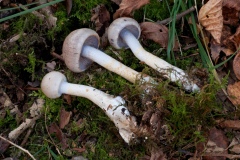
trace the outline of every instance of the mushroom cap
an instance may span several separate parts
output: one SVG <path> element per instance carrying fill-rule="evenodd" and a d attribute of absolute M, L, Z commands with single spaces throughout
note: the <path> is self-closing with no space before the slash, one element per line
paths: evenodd
<path fill-rule="evenodd" d="M 50 98 L 56 98 L 60 97 L 62 93 L 61 94 L 61 90 L 60 92 L 62 82 L 67 82 L 66 78 L 62 73 L 55 71 L 54 71 L 47 73 L 43 78 L 41 84 L 41 89 L 46 96 Z"/>
<path fill-rule="evenodd" d="M 124 29 L 126 29 L 132 33 L 136 38 L 137 40 L 140 37 L 141 31 L 139 23 L 135 20 L 131 18 L 126 17 L 122 17 L 117 19 L 112 22 L 108 29 L 108 39 L 110 43 L 114 48 L 118 49 L 125 48 L 130 48 L 128 46 L 120 36 L 121 31 Z"/>
<path fill-rule="evenodd" d="M 99 44 L 99 38 L 98 34 L 94 31 L 90 29 L 86 28 L 81 28 L 83 29 L 79 29 L 75 30 L 68 35 L 65 39 L 63 45 L 62 51 L 62 55 L 64 59 L 66 65 L 71 71 L 76 72 L 82 72 L 86 70 L 93 62 L 93 61 L 87 58 L 81 56 L 83 46 L 86 45 L 96 48 L 98 48 Z"/>

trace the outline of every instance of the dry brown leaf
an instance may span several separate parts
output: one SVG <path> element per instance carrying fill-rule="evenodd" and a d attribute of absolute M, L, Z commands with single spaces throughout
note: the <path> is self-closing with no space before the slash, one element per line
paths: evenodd
<path fill-rule="evenodd" d="M 7 142 L 2 139 L 0 139 L 0 154 L 4 153 L 9 147 L 10 145 L 11 144 Z M 4 136 L 4 138 L 5 138 L 5 137 Z"/>
<path fill-rule="evenodd" d="M 56 123 L 53 123 L 49 126 L 48 127 L 49 133 L 51 134 L 55 133 L 57 138 L 61 143 L 63 149 L 66 149 L 68 147 L 67 140 L 66 136 L 65 136 L 61 130 L 57 125 Z"/>
<path fill-rule="evenodd" d="M 238 145 L 234 145 L 233 148 L 230 149 L 230 151 L 236 153 L 236 154 L 240 154 L 240 144 L 236 144 Z"/>
<path fill-rule="evenodd" d="M 239 81 L 240 79 L 240 52 L 238 52 L 233 61 L 233 70 L 235 74 Z"/>
<path fill-rule="evenodd" d="M 67 112 L 63 107 L 60 112 L 60 118 L 59 125 L 62 130 L 68 123 L 69 123 L 71 115 L 72 115 L 72 114 L 71 110 L 70 112 Z"/>
<path fill-rule="evenodd" d="M 166 26 L 150 22 L 144 22 L 140 24 L 141 29 L 142 33 L 141 31 L 141 37 L 144 39 L 149 39 L 154 41 L 160 45 L 164 48 L 166 48 L 168 44 L 168 28 Z"/>
<path fill-rule="evenodd" d="M 67 12 L 68 17 L 70 13 L 72 8 L 72 0 L 65 0 L 65 5 Z"/>
<path fill-rule="evenodd" d="M 167 156 L 163 153 L 162 149 L 158 148 L 153 148 L 151 151 L 151 156 L 150 160 L 167 160 L 166 157 Z"/>
<path fill-rule="evenodd" d="M 105 29 L 109 26 L 110 22 L 110 14 L 106 7 L 103 5 L 102 4 L 98 5 L 95 9 L 94 7 L 91 11 L 92 14 L 91 21 L 95 23 L 96 29 L 95 29 L 97 33 L 98 33 L 100 37 L 105 33 Z"/>
<path fill-rule="evenodd" d="M 240 120 L 225 120 L 219 123 L 219 125 L 223 128 L 229 128 L 233 129 L 240 130 Z"/>
<path fill-rule="evenodd" d="M 204 26 L 206 30 L 210 32 L 212 36 L 217 43 L 220 43 L 222 31 L 223 25 L 222 7 L 222 0 L 209 0 L 200 10 L 198 19 L 200 23 Z"/>
<path fill-rule="evenodd" d="M 232 31 L 230 27 L 226 25 L 223 25 L 222 35 L 221 40 L 221 44 L 227 48 L 233 51 L 234 51 L 236 50 L 235 45 L 232 40 L 229 39 L 229 36 L 230 38 L 233 34 Z"/>
<path fill-rule="evenodd" d="M 226 56 L 230 56 L 230 55 L 234 54 L 234 51 L 228 48 L 224 47 L 222 47 L 221 50 L 224 54 L 225 53 Z"/>
<path fill-rule="evenodd" d="M 226 24 L 236 27 L 239 25 L 239 16 L 240 6 L 240 2 L 239 0 L 235 1 L 237 0 L 223 0 L 223 9 L 222 7 L 223 13 L 223 23 Z"/>
<path fill-rule="evenodd" d="M 126 16 L 127 17 L 131 16 L 131 15 L 133 11 L 138 9 L 143 6 L 149 3 L 149 0 L 122 0 L 121 4 L 118 6 L 120 6 L 118 10 L 114 13 L 113 18 L 113 19 L 117 19 L 117 18 Z"/>
<path fill-rule="evenodd" d="M 213 154 L 217 153 L 226 154 L 228 153 L 226 149 L 228 146 L 228 140 L 226 136 L 224 135 L 223 131 L 215 128 L 211 128 L 209 132 L 209 136 L 208 141 L 206 145 L 206 152 L 212 154 L 213 152 Z M 217 159 L 221 159 L 225 160 L 227 158 L 223 157 L 217 157 L 217 158 L 213 156 L 204 156 L 204 159 L 210 160 Z"/>
<path fill-rule="evenodd" d="M 140 24 L 141 30 L 141 37 L 144 39 L 148 39 L 152 40 L 160 45 L 161 47 L 166 48 L 167 48 L 168 44 L 168 28 L 164 25 L 158 24 L 151 22 L 144 22 Z M 175 43 L 174 50 L 177 50 L 179 46 L 179 44 L 176 40 Z"/>
<path fill-rule="evenodd" d="M 228 147 L 229 148 L 237 144 L 239 144 L 239 141 L 237 137 L 234 137 Z"/>
<path fill-rule="evenodd" d="M 65 99 L 68 105 L 71 105 L 72 101 L 72 99 L 71 95 L 65 94 L 63 95 L 63 99 Z"/>
<path fill-rule="evenodd" d="M 49 62 L 45 64 L 46 66 L 47 67 L 43 67 L 48 70 L 48 72 L 54 71 L 56 66 L 56 62 L 54 61 L 50 62 Z"/>
<path fill-rule="evenodd" d="M 117 4 L 117 5 L 121 5 L 120 4 L 122 0 L 110 0 L 113 2 Z"/>
<path fill-rule="evenodd" d="M 240 26 L 239 26 L 236 31 L 235 34 L 230 37 L 229 36 L 229 40 L 233 42 L 235 46 L 236 49 L 238 49 L 240 45 Z"/>
<path fill-rule="evenodd" d="M 213 40 L 211 43 L 210 49 L 211 51 L 211 57 L 216 65 L 216 62 L 217 64 L 220 55 L 221 49 L 221 45 L 216 43 L 215 44 Z"/>
<path fill-rule="evenodd" d="M 240 105 L 240 82 L 236 82 L 236 83 L 228 85 L 227 89 L 227 93 L 228 91 L 230 101 L 236 106 Z"/>

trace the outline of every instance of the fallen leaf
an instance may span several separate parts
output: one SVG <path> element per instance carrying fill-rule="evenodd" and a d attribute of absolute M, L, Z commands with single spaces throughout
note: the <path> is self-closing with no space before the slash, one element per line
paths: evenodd
<path fill-rule="evenodd" d="M 240 82 L 236 82 L 233 84 L 228 85 L 227 89 L 228 95 L 229 93 L 229 98 L 230 100 L 235 106 L 240 105 Z"/>
<path fill-rule="evenodd" d="M 213 41 L 212 40 L 210 48 L 211 52 L 211 57 L 216 65 L 216 62 L 217 64 L 220 55 L 221 49 L 221 45 L 216 43 Z"/>
<path fill-rule="evenodd" d="M 152 40 L 160 45 L 161 47 L 166 48 L 167 48 L 168 44 L 168 29 L 167 27 L 163 25 L 150 22 L 144 22 L 140 24 L 141 30 L 141 37 L 144 39 L 148 39 Z"/>
<path fill-rule="evenodd" d="M 60 112 L 60 118 L 59 125 L 62 130 L 68 123 L 69 123 L 71 115 L 72 115 L 72 114 L 71 110 L 70 112 L 67 112 L 63 107 Z"/>
<path fill-rule="evenodd" d="M 225 120 L 219 123 L 219 125 L 223 128 L 229 128 L 233 129 L 240 130 L 240 120 Z"/>
<path fill-rule="evenodd" d="M 91 11 L 92 14 L 91 21 L 95 23 L 96 28 L 96 32 L 98 33 L 100 37 L 104 34 L 106 29 L 110 24 L 110 14 L 106 7 L 102 4 L 98 5 L 95 9 L 94 7 Z"/>
<path fill-rule="evenodd" d="M 240 1 L 232 0 L 223 0 L 223 9 L 222 7 L 223 15 L 223 23 L 226 24 L 230 25 L 235 27 L 239 25 L 239 17 L 240 5 Z"/>
<path fill-rule="evenodd" d="M 36 117 L 41 115 L 43 106 L 44 106 L 45 101 L 43 99 L 39 98 L 40 99 L 35 100 L 33 104 L 32 105 L 29 110 L 30 110 L 30 114 L 32 118 Z"/>
<path fill-rule="evenodd" d="M 136 10 L 149 3 L 149 0 L 122 0 L 121 4 L 118 6 L 120 6 L 118 10 L 114 13 L 113 18 L 114 19 L 116 19 L 120 17 L 127 17 L 131 16 L 132 12 Z"/>
<path fill-rule="evenodd" d="M 61 143 L 63 149 L 66 149 L 68 147 L 67 140 L 67 139 L 61 130 L 57 125 L 56 123 L 53 123 L 49 126 L 48 127 L 49 133 L 51 134 L 55 133 L 57 138 Z"/>
<path fill-rule="evenodd" d="M 239 26 L 236 31 L 235 34 L 230 37 L 229 36 L 229 40 L 233 42 L 235 46 L 236 50 L 240 47 L 240 26 Z"/>
<path fill-rule="evenodd" d="M 237 153 L 235 154 L 240 154 L 240 144 L 236 144 L 238 145 L 234 145 L 230 150 L 232 152 Z"/>
<path fill-rule="evenodd" d="M 18 101 L 20 102 L 24 100 L 24 97 L 25 95 L 23 91 L 19 89 L 17 89 L 16 93 Z"/>
<path fill-rule="evenodd" d="M 208 141 L 206 145 L 206 149 L 205 152 L 211 154 L 209 155 L 219 153 L 223 154 L 227 154 L 229 152 L 226 150 L 228 146 L 228 140 L 226 136 L 224 135 L 223 131 L 215 128 L 211 128 L 213 129 L 210 129 L 209 134 Z M 209 160 L 225 160 L 226 158 L 222 156 L 214 157 L 216 156 L 204 156 L 204 159 Z"/>
<path fill-rule="evenodd" d="M 67 12 L 68 17 L 70 13 L 72 8 L 72 0 L 65 0 L 65 5 Z"/>
<path fill-rule="evenodd" d="M 233 70 L 235 74 L 239 81 L 240 79 L 240 52 L 238 52 L 233 61 Z"/>
<path fill-rule="evenodd" d="M 150 160 L 167 160 L 166 157 L 167 156 L 163 153 L 162 149 L 158 148 L 153 148 L 151 151 L 151 156 Z"/>
<path fill-rule="evenodd" d="M 122 0 L 110 0 L 113 2 L 117 4 L 117 5 L 121 5 L 120 4 Z"/>
<path fill-rule="evenodd" d="M 7 94 L 0 88 L 0 106 L 4 108 L 9 109 L 9 110 L 14 108 L 15 106 L 12 102 Z"/>
<path fill-rule="evenodd" d="M 46 67 L 43 67 L 48 70 L 48 72 L 54 71 L 56 66 L 56 63 L 57 62 L 54 61 L 46 63 Z"/>
<path fill-rule="evenodd" d="M 9 39 L 9 41 L 10 43 L 14 42 L 18 40 L 22 37 L 28 35 L 25 33 L 20 33 L 22 34 L 18 34 Z"/>
<path fill-rule="evenodd" d="M 230 55 L 234 54 L 234 51 L 228 48 L 224 47 L 221 48 L 221 49 L 223 53 L 225 53 L 226 56 L 230 56 Z"/>
<path fill-rule="evenodd" d="M 40 82 L 41 81 L 37 80 L 33 82 L 29 82 L 28 80 L 27 84 L 30 86 L 35 88 L 36 87 L 40 86 Z"/>
<path fill-rule="evenodd" d="M 150 120 L 151 117 L 153 113 L 153 110 L 150 109 L 148 110 L 143 114 L 142 118 L 142 122 L 144 122 L 144 123 Z"/>
<path fill-rule="evenodd" d="M 68 105 L 71 105 L 72 101 L 72 99 L 71 95 L 65 94 L 63 94 L 63 99 L 65 99 L 66 100 Z"/>
<path fill-rule="evenodd" d="M 0 139 L 0 154 L 4 153 L 8 148 L 10 145 L 11 144 L 2 139 Z"/>
<path fill-rule="evenodd" d="M 199 12 L 199 14 L 198 19 L 202 26 L 204 26 L 207 31 L 209 31 L 212 36 L 217 43 L 220 43 L 222 31 L 223 25 L 222 7 L 222 0 L 210 0 L 204 5 L 203 5 Z"/>
<path fill-rule="evenodd" d="M 55 27 L 56 25 L 57 19 L 58 18 L 54 16 L 52 10 L 51 6 L 47 6 L 45 7 L 40 9 L 40 11 L 44 14 L 44 18 L 47 22 L 48 26 L 49 29 Z M 48 3 L 48 1 L 46 0 L 42 0 L 38 2 L 40 2 L 40 4 Z"/>
<path fill-rule="evenodd" d="M 233 35 L 232 30 L 229 26 L 225 25 L 223 25 L 221 40 L 221 44 L 227 48 L 233 51 L 234 51 L 236 50 L 235 45 L 232 40 L 229 39 L 229 37 L 231 37 Z"/>
<path fill-rule="evenodd" d="M 228 147 L 229 148 L 235 145 L 239 144 L 239 141 L 237 137 L 234 137 Z"/>

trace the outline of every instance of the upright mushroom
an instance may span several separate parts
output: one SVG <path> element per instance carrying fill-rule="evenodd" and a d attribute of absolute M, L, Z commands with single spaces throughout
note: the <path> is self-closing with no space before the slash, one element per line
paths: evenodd
<path fill-rule="evenodd" d="M 191 80 L 189 78 L 187 74 L 181 69 L 172 65 L 156 56 L 146 51 L 141 45 L 138 40 L 139 36 L 140 36 L 141 30 L 139 25 L 138 22 L 131 18 L 123 17 L 117 19 L 113 21 L 108 29 L 108 38 L 111 45 L 117 49 L 126 48 L 130 48 L 136 57 L 140 60 L 161 73 L 165 77 L 169 79 L 173 82 L 177 82 L 181 84 L 185 90 L 190 91 L 199 91 L 199 87 Z"/>
<path fill-rule="evenodd" d="M 125 105 L 125 101 L 120 96 L 114 97 L 101 91 L 89 86 L 68 83 L 65 76 L 61 73 L 60 72 L 52 71 L 44 76 L 41 83 L 41 88 L 43 92 L 47 97 L 52 98 L 57 98 L 61 96 L 61 94 L 66 94 L 84 97 L 90 100 L 101 108 L 114 123 L 115 125 L 119 130 L 119 132 L 122 137 L 126 143 L 127 143 L 131 142 L 129 141 L 134 138 L 134 134 L 132 131 L 136 126 L 136 121 L 134 116 L 131 116 L 128 110 L 124 105 Z"/>
<path fill-rule="evenodd" d="M 153 79 L 151 77 L 147 76 L 142 77 L 140 73 L 128 67 L 116 60 L 109 56 L 103 52 L 97 49 L 99 45 L 99 38 L 98 34 L 94 31 L 90 29 L 85 28 L 79 29 L 78 29 L 70 33 L 65 39 L 63 44 L 62 53 L 65 63 L 70 70 L 74 72 L 80 72 L 84 71 L 94 62 L 98 63 L 98 64 L 107 69 L 123 77 L 129 81 L 135 84 L 137 80 L 140 80 L 144 82 L 150 82 L 155 83 Z"/>

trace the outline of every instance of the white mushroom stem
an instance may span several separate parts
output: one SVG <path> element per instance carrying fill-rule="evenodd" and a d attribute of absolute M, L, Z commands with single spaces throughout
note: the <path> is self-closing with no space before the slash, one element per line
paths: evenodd
<path fill-rule="evenodd" d="M 129 143 L 132 138 L 134 138 L 134 134 L 132 131 L 136 126 L 136 122 L 135 117 L 131 116 L 128 110 L 125 106 L 125 100 L 118 96 L 114 97 L 99 90 L 92 87 L 87 86 L 83 85 L 75 84 L 68 83 L 65 76 L 59 72 L 57 72 L 53 71 L 44 76 L 43 81 L 42 79 L 41 87 L 44 94 L 50 98 L 56 98 L 60 96 L 62 95 L 60 94 L 66 94 L 78 96 L 86 98 L 90 100 L 101 108 L 114 123 L 115 125 L 119 130 L 120 135 L 121 135 L 125 142 Z"/>
<path fill-rule="evenodd" d="M 190 91 L 198 91 L 200 90 L 198 86 L 192 82 L 186 77 L 188 77 L 185 72 L 181 69 L 174 66 L 150 53 L 145 50 L 144 49 L 136 38 L 131 32 L 126 29 L 124 29 L 120 32 L 120 36 L 132 51 L 137 58 L 151 67 L 156 70 L 163 74 L 163 76 L 169 79 L 173 82 L 177 82 L 181 84 L 185 90 Z"/>
<path fill-rule="evenodd" d="M 147 76 L 145 77 L 141 77 L 141 74 L 138 72 L 126 66 L 113 58 L 109 56 L 103 52 L 93 47 L 86 45 L 84 45 L 82 51 L 82 56 L 91 60 L 97 63 L 108 70 L 109 70 L 121 76 L 131 82 L 134 83 L 139 80 L 143 80 L 145 82 L 154 82 L 154 81 L 151 77 Z"/>

